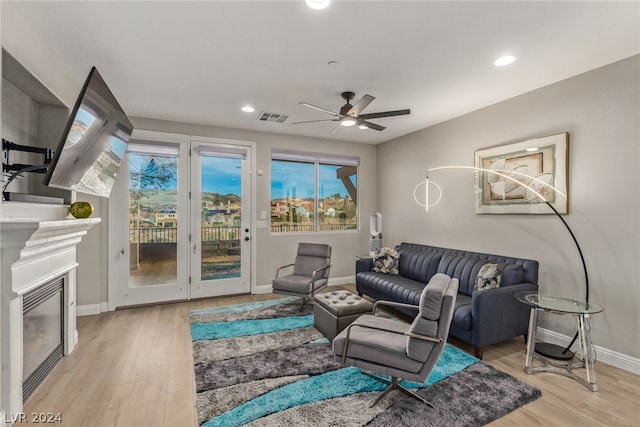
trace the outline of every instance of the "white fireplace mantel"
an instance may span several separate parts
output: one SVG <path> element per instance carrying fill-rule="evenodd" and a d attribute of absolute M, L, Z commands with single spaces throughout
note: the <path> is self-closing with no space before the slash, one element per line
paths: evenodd
<path fill-rule="evenodd" d="M 89 229 L 100 222 L 100 218 L 74 219 L 68 214 L 68 206 L 58 205 L 37 205 L 29 203 L 12 203 L 4 202 L 2 208 L 2 216 L 0 220 L 0 263 L 2 278 L 1 307 L 2 333 L 2 377 L 1 393 L 2 399 L 0 412 L 16 414 L 22 412 L 23 328 L 23 295 L 52 280 L 68 274 L 64 289 L 64 353 L 68 354 L 72 352 L 77 342 L 76 319 L 76 247 Z"/>

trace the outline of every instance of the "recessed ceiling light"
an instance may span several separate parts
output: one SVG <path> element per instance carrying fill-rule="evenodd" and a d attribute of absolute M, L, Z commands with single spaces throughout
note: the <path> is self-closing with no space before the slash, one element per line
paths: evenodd
<path fill-rule="evenodd" d="M 308 6 L 313 9 L 324 9 L 328 7 L 330 3 L 331 0 L 305 0 L 305 1 L 307 5 Z"/>
<path fill-rule="evenodd" d="M 505 66 L 510 64 L 513 63 L 516 59 L 515 57 L 510 55 L 499 57 L 494 63 L 495 66 Z"/>
<path fill-rule="evenodd" d="M 539 150 L 539 148 L 535 147 L 530 147 L 525 149 L 527 150 L 525 151 L 530 152 L 534 152 Z"/>
<path fill-rule="evenodd" d="M 352 126 L 356 124 L 356 121 L 353 119 L 349 118 L 345 118 L 340 121 L 340 124 L 343 126 L 348 127 Z"/>
<path fill-rule="evenodd" d="M 249 105 L 246 105 L 244 106 L 240 109 L 244 112 L 250 113 L 255 111 L 254 107 L 253 107 Z"/>

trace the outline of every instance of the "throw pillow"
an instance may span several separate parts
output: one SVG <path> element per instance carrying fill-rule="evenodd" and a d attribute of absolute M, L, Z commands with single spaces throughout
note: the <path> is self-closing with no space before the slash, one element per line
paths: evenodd
<path fill-rule="evenodd" d="M 485 263 L 480 269 L 477 276 L 475 285 L 474 290 L 484 290 L 488 289 L 499 288 L 502 278 L 502 273 L 500 268 L 498 264 L 492 263 Z"/>
<path fill-rule="evenodd" d="M 373 260 L 373 272 L 379 272 L 394 275 L 399 275 L 399 268 L 398 270 L 399 263 L 399 253 L 395 250 L 388 247 L 384 247 L 379 249 L 374 253 Z"/>

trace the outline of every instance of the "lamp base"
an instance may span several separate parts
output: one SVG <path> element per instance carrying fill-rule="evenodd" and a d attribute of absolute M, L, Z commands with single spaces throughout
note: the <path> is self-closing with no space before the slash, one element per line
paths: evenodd
<path fill-rule="evenodd" d="M 569 350 L 565 352 L 565 347 L 564 347 L 549 343 L 537 343 L 535 346 L 535 352 L 543 356 L 551 359 L 560 360 L 564 360 L 568 361 L 573 359 L 574 355 L 574 352 Z"/>

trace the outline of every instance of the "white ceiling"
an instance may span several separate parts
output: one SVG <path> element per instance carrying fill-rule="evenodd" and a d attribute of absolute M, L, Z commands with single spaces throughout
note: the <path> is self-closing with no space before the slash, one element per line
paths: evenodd
<path fill-rule="evenodd" d="M 303 1 L 235 1 L 59 2 L 13 2 L 15 7 L 81 86 L 93 64 L 98 68 L 128 115 L 186 122 L 377 144 L 607 64 L 640 53 L 640 2 L 573 2 L 346 1 L 334 0 L 327 10 L 310 10 Z M 356 101 L 366 93 L 376 97 L 364 113 L 410 108 L 412 115 L 371 120 L 388 128 L 382 132 L 343 127 L 331 137 L 335 122 L 291 125 L 295 121 L 331 118 L 324 113 L 299 105 L 300 100 L 338 112 L 342 104 L 341 91 L 356 91 Z M 291 115 L 284 124 L 257 121 L 257 115 L 262 111 Z M 516 63 L 499 69 L 492 62 L 506 53 L 517 56 Z M 244 104 L 252 104 L 257 110 L 250 114 L 239 111 Z M 339 61 L 339 66 L 328 66 L 328 61 Z"/>

